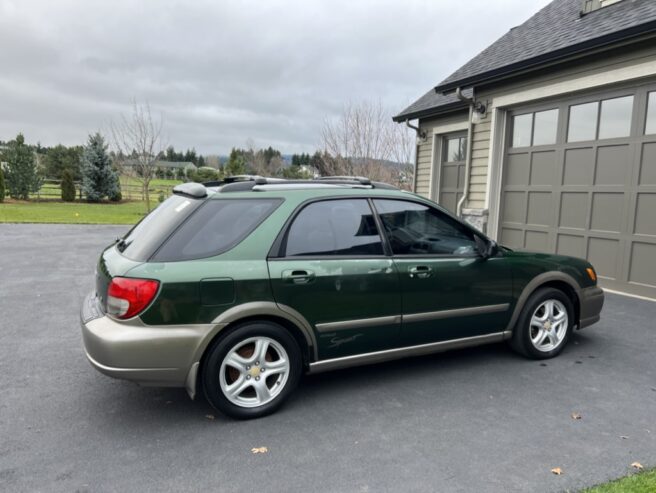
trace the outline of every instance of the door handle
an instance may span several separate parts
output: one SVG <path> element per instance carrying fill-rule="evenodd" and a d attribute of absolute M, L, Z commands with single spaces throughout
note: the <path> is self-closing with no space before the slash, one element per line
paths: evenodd
<path fill-rule="evenodd" d="M 293 270 L 287 270 L 282 273 L 282 277 L 285 282 L 296 284 L 308 284 L 313 280 L 315 276 L 314 272 L 309 270 L 299 269 Z"/>
<path fill-rule="evenodd" d="M 432 269 L 428 266 L 423 265 L 420 265 L 409 268 L 409 276 L 412 278 L 421 278 L 419 279 L 429 278 L 431 275 Z"/>

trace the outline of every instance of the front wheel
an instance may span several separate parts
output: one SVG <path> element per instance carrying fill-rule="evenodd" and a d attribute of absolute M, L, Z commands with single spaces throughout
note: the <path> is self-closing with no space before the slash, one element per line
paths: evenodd
<path fill-rule="evenodd" d="M 567 295 L 561 291 L 553 288 L 543 288 L 532 294 L 523 308 L 513 332 L 511 342 L 512 348 L 525 356 L 535 359 L 547 359 L 558 355 L 564 348 L 571 334 L 574 322 L 574 311 L 572 302 Z"/>
<path fill-rule="evenodd" d="M 214 344 L 205 360 L 202 371 L 202 381 L 206 397 L 213 407 L 224 414 L 239 419 L 246 419 L 260 417 L 271 413 L 278 409 L 297 385 L 302 372 L 301 352 L 294 338 L 285 328 L 269 322 L 255 322 L 240 326 Z"/>

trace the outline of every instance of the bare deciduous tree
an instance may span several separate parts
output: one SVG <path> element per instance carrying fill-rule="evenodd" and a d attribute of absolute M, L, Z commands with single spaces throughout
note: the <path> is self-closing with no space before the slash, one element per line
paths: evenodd
<path fill-rule="evenodd" d="M 408 127 L 392 122 L 392 113 L 379 103 L 364 101 L 357 104 L 348 104 L 336 120 L 326 120 L 322 128 L 321 143 L 323 150 L 322 159 L 316 165 L 322 175 L 335 175 L 366 176 L 372 179 L 406 187 L 412 182 L 414 146 L 414 136 Z"/>
<path fill-rule="evenodd" d="M 156 162 L 167 146 L 162 138 L 163 118 L 160 114 L 159 120 L 154 120 L 148 103 L 140 104 L 135 100 L 132 107 L 132 113 L 128 116 L 122 114 L 119 120 L 111 122 L 111 132 L 120 168 L 124 172 L 130 173 L 142 184 L 143 197 L 146 202 L 147 210 L 150 211 L 150 195 L 149 191 L 150 183 L 156 174 Z"/>

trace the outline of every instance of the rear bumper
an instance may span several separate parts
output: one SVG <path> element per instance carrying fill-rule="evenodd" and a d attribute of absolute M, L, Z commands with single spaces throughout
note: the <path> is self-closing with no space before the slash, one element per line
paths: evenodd
<path fill-rule="evenodd" d="M 603 307 L 605 297 L 602 289 L 597 286 L 592 286 L 594 287 L 584 288 L 579 292 L 580 310 L 580 315 L 579 330 L 593 324 L 600 320 L 600 314 Z"/>
<path fill-rule="evenodd" d="M 150 386 L 190 387 L 190 374 L 195 373 L 204 342 L 211 336 L 216 325 L 157 326 L 147 326 L 137 318 L 124 322 L 115 320 L 105 315 L 99 310 L 95 296 L 89 295 L 84 301 L 81 313 L 82 334 L 86 355 L 92 366 L 102 373 L 111 377 L 133 381 L 141 385 Z M 195 390 L 195 380 L 188 390 L 192 395 Z"/>

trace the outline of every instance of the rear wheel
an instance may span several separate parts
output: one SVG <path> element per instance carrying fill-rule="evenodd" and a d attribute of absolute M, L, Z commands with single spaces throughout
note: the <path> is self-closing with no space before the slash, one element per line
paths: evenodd
<path fill-rule="evenodd" d="M 562 291 L 552 288 L 543 288 L 532 294 L 522 310 L 513 332 L 511 344 L 514 349 L 525 356 L 536 359 L 544 359 L 556 356 L 563 350 L 571 334 L 574 321 L 574 313 L 572 301 Z"/>
<path fill-rule="evenodd" d="M 202 371 L 202 380 L 205 394 L 211 405 L 219 411 L 229 416 L 240 419 L 256 418 L 276 411 L 297 385 L 300 378 L 302 369 L 301 352 L 294 338 L 281 326 L 268 322 L 255 322 L 240 326 L 214 344 L 205 360 Z"/>

